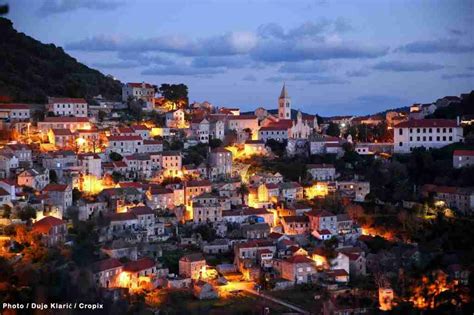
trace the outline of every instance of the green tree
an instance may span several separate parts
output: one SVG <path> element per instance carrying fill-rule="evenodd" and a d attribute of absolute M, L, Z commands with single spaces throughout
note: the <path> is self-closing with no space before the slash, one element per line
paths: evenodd
<path fill-rule="evenodd" d="M 338 124 L 331 122 L 328 127 L 326 131 L 326 134 L 330 136 L 339 137 L 340 135 L 340 129 Z"/>
<path fill-rule="evenodd" d="M 123 156 L 118 153 L 114 152 L 112 152 L 109 154 L 109 158 L 113 161 L 121 161 L 123 158 Z"/>
<path fill-rule="evenodd" d="M 158 90 L 159 93 L 167 100 L 176 104 L 183 101 L 186 107 L 188 104 L 188 87 L 184 84 L 162 84 Z"/>

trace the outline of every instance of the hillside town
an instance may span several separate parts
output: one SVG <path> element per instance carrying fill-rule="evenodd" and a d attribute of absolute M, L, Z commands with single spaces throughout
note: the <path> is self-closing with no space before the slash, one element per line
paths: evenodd
<path fill-rule="evenodd" d="M 238 108 L 219 107 L 207 102 L 189 104 L 185 93 L 176 98 L 165 98 L 184 86 L 170 85 L 159 87 L 150 83 L 124 83 L 120 100 L 49 97 L 47 104 L 1 103 L 0 108 L 2 139 L 0 152 L 1 266 L 3 277 L 12 277 L 1 285 L 7 297 L 3 302 L 28 301 L 21 288 L 41 289 L 49 286 L 91 301 L 102 301 L 111 310 L 123 308 L 161 310 L 192 307 L 205 313 L 209 310 L 195 301 L 234 301 L 230 305 L 238 313 L 246 313 L 245 305 L 252 304 L 256 313 L 349 314 L 372 313 L 376 311 L 429 310 L 444 308 L 462 313 L 471 301 L 472 273 L 471 230 L 474 205 L 473 171 L 474 155 L 472 117 L 458 115 L 456 119 L 432 118 L 440 110 L 473 100 L 474 93 L 443 97 L 429 104 L 418 104 L 365 117 L 351 116 L 324 117 L 299 111 L 291 99 L 292 91 L 284 83 L 280 92 L 275 91 L 275 108 L 243 112 Z M 68 279 L 61 286 L 55 282 L 57 277 Z"/>

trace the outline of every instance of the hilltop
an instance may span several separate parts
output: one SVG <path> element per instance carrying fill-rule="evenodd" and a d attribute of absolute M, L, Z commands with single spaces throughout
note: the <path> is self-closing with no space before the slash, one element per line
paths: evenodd
<path fill-rule="evenodd" d="M 121 94 L 121 82 L 106 76 L 94 69 L 89 68 L 66 53 L 63 49 L 52 44 L 44 44 L 37 40 L 15 30 L 11 21 L 5 18 L 0 18 L 0 94 L 18 102 L 45 102 L 48 96 L 83 97 L 89 99 L 99 94 L 111 99 L 119 99 Z"/>

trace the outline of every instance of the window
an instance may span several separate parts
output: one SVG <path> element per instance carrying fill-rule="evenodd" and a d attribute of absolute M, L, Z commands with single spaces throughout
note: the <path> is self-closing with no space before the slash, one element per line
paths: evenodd
<path fill-rule="evenodd" d="M 399 135 L 403 135 L 403 130 L 401 127 L 399 130 Z"/>

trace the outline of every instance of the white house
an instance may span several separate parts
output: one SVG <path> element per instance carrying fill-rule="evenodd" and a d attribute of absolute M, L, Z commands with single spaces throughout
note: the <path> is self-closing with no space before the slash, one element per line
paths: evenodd
<path fill-rule="evenodd" d="M 48 97 L 48 110 L 58 116 L 65 116 L 84 117 L 88 117 L 88 105 L 86 101 L 82 98 L 64 98 Z"/>
<path fill-rule="evenodd" d="M 474 164 L 474 150 L 455 150 L 453 153 L 453 167 L 456 168 L 460 168 L 464 167 L 473 166 Z"/>
<path fill-rule="evenodd" d="M 415 148 L 420 147 L 424 147 L 428 149 L 433 148 L 439 148 L 454 143 L 463 141 L 463 130 L 458 121 L 454 120 L 440 119 L 423 119 L 419 120 L 410 120 L 394 126 L 394 153 L 409 153 Z"/>
<path fill-rule="evenodd" d="M 155 89 L 153 85 L 143 82 L 141 83 L 127 83 L 122 86 L 122 101 L 127 102 L 129 98 L 137 100 L 142 100 L 145 104 L 145 110 L 153 110 L 154 105 Z"/>
<path fill-rule="evenodd" d="M 11 120 L 25 120 L 30 119 L 30 109 L 28 105 L 26 104 L 0 104 L 0 118 L 7 118 Z"/>

